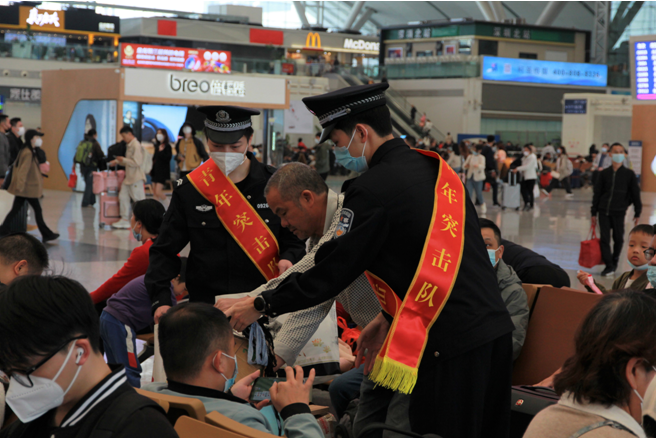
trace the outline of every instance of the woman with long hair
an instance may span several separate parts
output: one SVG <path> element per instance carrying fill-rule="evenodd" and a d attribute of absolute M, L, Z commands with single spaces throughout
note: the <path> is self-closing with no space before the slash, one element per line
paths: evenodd
<path fill-rule="evenodd" d="M 10 225 L 23 206 L 26 200 L 32 206 L 39 231 L 44 243 L 58 239 L 60 235 L 49 229 L 44 220 L 39 200 L 43 192 L 43 177 L 40 170 L 34 148 L 41 146 L 43 134 L 31 128 L 25 134 L 25 142 L 19 151 L 13 166 L 10 183 L 7 191 L 15 197 L 11 210 L 0 227 L 0 237 L 10 233 Z"/>
<path fill-rule="evenodd" d="M 154 146 L 153 164 L 150 174 L 152 181 L 152 189 L 154 198 L 159 201 L 167 208 L 167 197 L 164 191 L 165 182 L 170 179 L 170 163 L 172 156 L 172 148 L 167 131 L 168 130 L 159 128 L 157 131 Z"/>

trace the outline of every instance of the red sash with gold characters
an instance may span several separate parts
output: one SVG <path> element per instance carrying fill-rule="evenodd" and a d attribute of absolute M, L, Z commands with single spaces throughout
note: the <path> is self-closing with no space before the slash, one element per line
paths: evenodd
<path fill-rule="evenodd" d="M 220 169 L 211 158 L 186 176 L 190 182 L 209 202 L 215 206 L 216 214 L 226 229 L 257 267 L 266 280 L 270 281 L 278 276 L 279 248 L 277 241 L 270 229 L 235 185 Z"/>
<path fill-rule="evenodd" d="M 418 369 L 427 341 L 429 331 L 440 314 L 450 295 L 461 263 L 464 239 L 466 193 L 459 177 L 436 152 L 417 150 L 421 154 L 438 159 L 441 165 L 435 187 L 435 195 L 432 218 L 417 271 L 402 302 L 394 292 L 383 280 L 367 271 L 366 275 L 384 310 L 394 318 L 382 348 L 375 361 L 373 370 L 370 375 L 370 379 L 379 385 L 401 393 L 408 394 L 412 392 L 417 380 Z"/>

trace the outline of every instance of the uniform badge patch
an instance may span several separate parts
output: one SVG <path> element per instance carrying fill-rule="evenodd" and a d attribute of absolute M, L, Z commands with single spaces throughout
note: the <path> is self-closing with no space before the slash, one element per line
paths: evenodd
<path fill-rule="evenodd" d="M 182 185 L 183 181 L 183 179 L 179 179 L 176 181 L 177 185 L 178 186 Z"/>
<path fill-rule="evenodd" d="M 231 119 L 229 115 L 226 111 L 222 110 L 221 110 L 216 113 L 216 118 L 217 122 L 223 122 L 221 123 L 229 122 Z"/>
<path fill-rule="evenodd" d="M 343 209 L 340 216 L 339 222 L 336 229 L 335 233 L 335 237 L 337 238 L 347 233 L 350 229 L 353 221 L 354 215 L 353 211 L 349 209 Z"/>
<path fill-rule="evenodd" d="M 196 206 L 196 209 L 201 212 L 206 213 L 204 212 L 208 212 L 212 210 L 212 207 L 207 205 L 202 205 L 200 206 Z"/>

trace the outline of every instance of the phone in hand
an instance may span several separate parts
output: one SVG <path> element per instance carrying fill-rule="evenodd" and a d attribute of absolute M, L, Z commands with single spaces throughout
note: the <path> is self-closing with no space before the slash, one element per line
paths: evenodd
<path fill-rule="evenodd" d="M 275 382 L 282 382 L 287 380 L 284 378 L 260 377 L 255 380 L 253 384 L 249 399 L 251 401 L 257 402 L 271 399 L 269 390 Z"/>

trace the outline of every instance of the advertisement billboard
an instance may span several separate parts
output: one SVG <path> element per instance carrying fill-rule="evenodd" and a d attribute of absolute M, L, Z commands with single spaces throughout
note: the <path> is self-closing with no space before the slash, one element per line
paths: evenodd
<path fill-rule="evenodd" d="M 522 59 L 504 58 L 485 56 L 483 63 L 483 72 L 482 76 L 484 80 L 549 84 L 562 85 L 603 87 L 607 85 L 607 65 L 548 61 Z"/>
<path fill-rule="evenodd" d="M 634 42 L 634 58 L 635 66 L 634 70 L 635 84 L 635 95 L 638 100 L 656 100 L 656 82 L 655 78 L 656 62 L 656 41 L 646 41 L 644 42 Z"/>
<path fill-rule="evenodd" d="M 231 52 L 218 50 L 208 50 L 147 45 L 128 43 L 122 43 L 120 53 L 120 63 L 122 67 L 136 67 L 155 68 L 173 70 L 181 70 L 197 72 L 231 74 Z"/>

